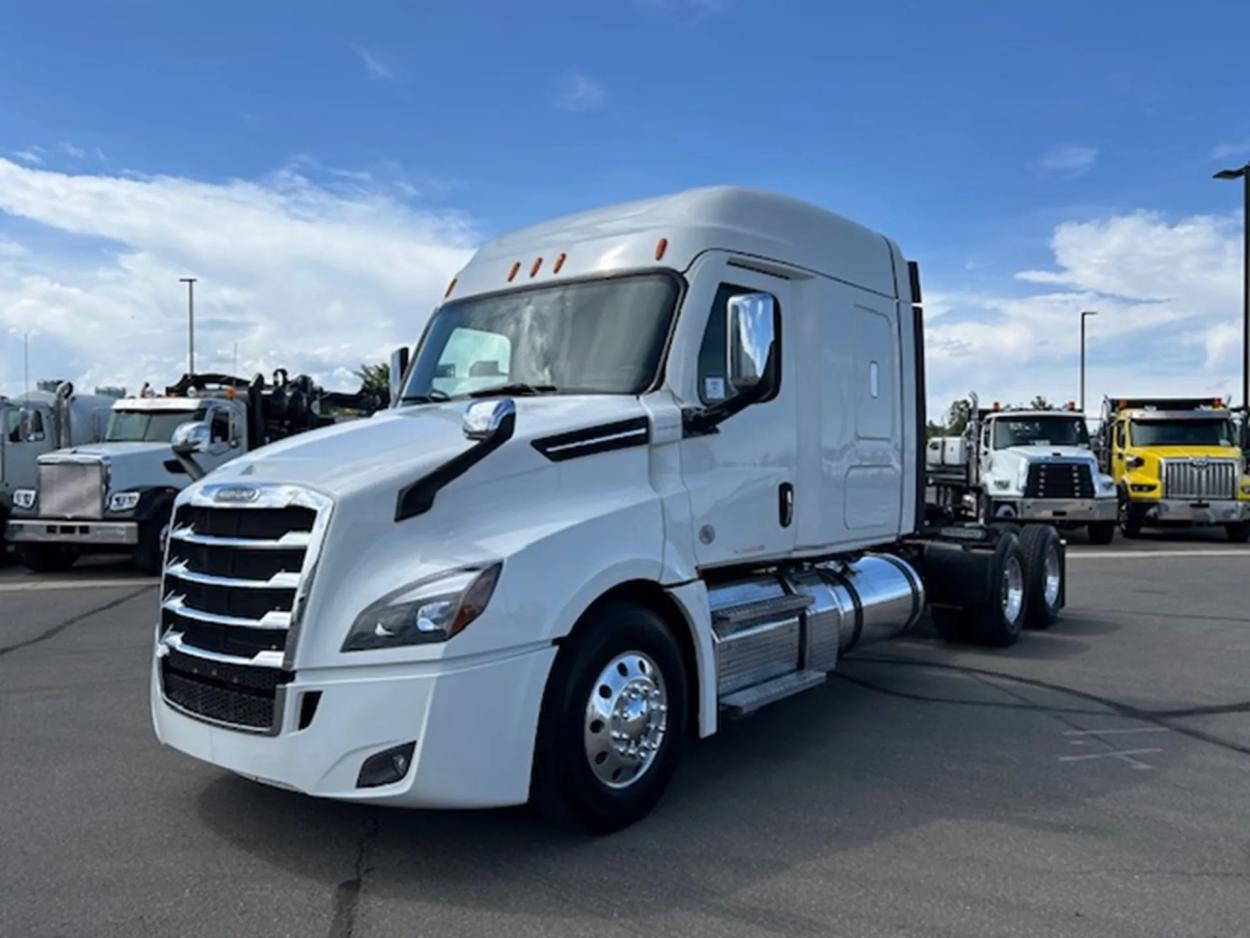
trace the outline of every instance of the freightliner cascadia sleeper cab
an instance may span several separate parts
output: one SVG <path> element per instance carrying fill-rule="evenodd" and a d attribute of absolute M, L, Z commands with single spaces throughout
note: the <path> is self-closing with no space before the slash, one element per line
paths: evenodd
<path fill-rule="evenodd" d="M 483 807 L 535 802 L 550 814 L 602 832 L 636 821 L 660 799 L 688 734 L 711 735 L 721 722 L 821 684 L 848 650 L 910 630 L 928 603 L 944 636 L 1010 645 L 1026 623 L 1049 625 L 1064 605 L 1063 547 L 1050 526 L 925 528 L 923 338 L 916 273 L 891 240 L 817 207 L 759 192 L 722 186 L 573 215 L 486 243 L 451 283 L 412 357 L 396 355 L 394 406 L 368 420 L 305 434 L 235 460 L 179 494 L 169 537 L 151 682 L 152 715 L 161 741 L 190 755 L 263 782 L 323 797 L 425 807 Z"/>

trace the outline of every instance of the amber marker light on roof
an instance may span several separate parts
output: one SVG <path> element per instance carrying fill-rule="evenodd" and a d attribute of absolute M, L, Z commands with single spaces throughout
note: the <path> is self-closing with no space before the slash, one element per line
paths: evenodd
<path fill-rule="evenodd" d="M 529 275 L 532 279 L 538 273 L 543 262 L 543 258 L 538 256 L 534 261 L 531 267 Z"/>
<path fill-rule="evenodd" d="M 507 279 L 509 282 L 513 281 L 521 266 L 519 261 L 515 261 L 508 274 Z"/>
<path fill-rule="evenodd" d="M 553 273 L 559 273 L 566 259 L 566 253 L 560 253 L 553 266 Z"/>
<path fill-rule="evenodd" d="M 662 259 L 666 251 L 668 244 L 667 238 L 661 238 L 657 243 L 655 253 L 655 259 L 658 261 Z"/>
<path fill-rule="evenodd" d="M 444 296 L 446 298 L 450 297 L 455 288 L 457 284 L 457 278 L 453 278 L 449 283 L 446 289 Z"/>

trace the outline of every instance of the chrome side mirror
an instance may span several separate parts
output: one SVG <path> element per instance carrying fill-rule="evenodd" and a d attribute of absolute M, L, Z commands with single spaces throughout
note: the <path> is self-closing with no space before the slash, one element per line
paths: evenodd
<path fill-rule="evenodd" d="M 389 396 L 391 406 L 397 406 L 402 391 L 403 381 L 408 368 L 410 352 L 408 346 L 395 348 L 391 355 L 389 367 Z"/>
<path fill-rule="evenodd" d="M 763 380 L 775 344 L 775 300 L 771 295 L 764 293 L 750 293 L 729 298 L 726 312 L 726 350 L 727 354 L 726 373 L 730 391 L 739 394 L 757 387 Z"/>
<path fill-rule="evenodd" d="M 469 406 L 464 415 L 462 427 L 465 436 L 469 439 L 479 441 L 493 437 L 507 421 L 515 422 L 516 408 L 514 401 L 508 398 L 480 401 L 474 403 Z"/>
<path fill-rule="evenodd" d="M 202 453 L 208 450 L 211 440 L 211 431 L 208 423 L 201 421 L 193 421 L 181 424 L 174 430 L 171 441 L 174 451 L 181 454 Z"/>

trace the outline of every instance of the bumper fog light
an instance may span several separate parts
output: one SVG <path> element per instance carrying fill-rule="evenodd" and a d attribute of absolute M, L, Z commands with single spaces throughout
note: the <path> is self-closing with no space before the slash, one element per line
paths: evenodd
<path fill-rule="evenodd" d="M 1130 490 L 1135 493 L 1148 493 L 1154 491 L 1157 487 L 1153 484 L 1130 484 Z"/>
<path fill-rule="evenodd" d="M 410 768 L 415 747 L 415 742 L 410 742 L 378 753 L 366 759 L 361 768 L 356 785 L 357 788 L 376 787 L 395 783 L 403 779 Z"/>

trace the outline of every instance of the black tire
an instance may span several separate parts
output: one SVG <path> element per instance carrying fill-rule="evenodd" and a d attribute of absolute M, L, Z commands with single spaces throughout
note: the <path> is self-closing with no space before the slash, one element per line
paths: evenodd
<path fill-rule="evenodd" d="M 559 651 L 545 690 L 531 784 L 531 801 L 546 818 L 564 826 L 574 825 L 598 833 L 612 833 L 641 819 L 655 807 L 666 789 L 680 757 L 687 726 L 689 683 L 680 647 L 662 619 L 647 608 L 625 603 L 610 603 L 594 609 Z M 614 762 L 607 762 L 617 744 L 609 739 L 610 724 L 588 714 L 597 688 L 613 691 L 600 682 L 609 666 L 622 655 L 645 655 L 657 669 L 664 688 L 665 722 L 653 756 L 634 781 L 615 788 L 595 773 L 609 771 Z M 603 733 L 602 749 L 592 754 L 591 747 L 597 733 Z M 627 688 L 642 679 L 636 675 L 625 684 Z M 619 694 L 611 692 L 606 700 L 620 700 Z M 604 768 L 592 768 L 592 758 Z M 654 718 L 654 711 L 645 714 L 648 721 Z M 649 664 L 639 674 L 649 673 Z"/>
<path fill-rule="evenodd" d="M 72 546 L 60 544 L 21 544 L 17 546 L 18 560 L 30 570 L 40 573 L 57 572 L 67 570 L 72 567 L 80 555 L 79 551 Z"/>
<path fill-rule="evenodd" d="M 1117 526 L 1116 522 L 1112 521 L 1102 521 L 1088 524 L 1088 535 L 1091 543 L 1099 545 L 1106 545 L 1112 543 L 1114 538 Z"/>
<path fill-rule="evenodd" d="M 167 524 L 153 520 L 140 525 L 138 545 L 133 553 L 133 561 L 140 570 L 152 576 L 158 576 L 162 572 L 164 560 L 164 538 L 167 531 Z"/>
<path fill-rule="evenodd" d="M 1007 647 L 1016 643 L 1022 634 L 1027 610 L 1026 563 L 1019 539 L 1014 533 L 1006 532 L 999 538 L 991 561 L 989 574 L 990 596 L 986 601 L 966 610 L 966 621 L 975 640 L 983 644 L 999 647 Z M 1010 604 L 1008 589 L 1009 581 L 1011 588 Z"/>
<path fill-rule="evenodd" d="M 1062 543 L 1056 530 L 1051 525 L 1027 525 L 1019 539 L 1025 561 L 1025 600 L 1026 608 L 1025 625 L 1035 629 L 1047 629 L 1058 620 L 1063 606 L 1065 569 Z"/>
<path fill-rule="evenodd" d="M 1230 542 L 1241 544 L 1250 541 L 1250 521 L 1243 521 L 1226 524 L 1225 529 L 1227 538 Z"/>
<path fill-rule="evenodd" d="M 1142 519 L 1141 512 L 1132 503 L 1125 488 L 1121 486 L 1119 493 L 1119 524 L 1122 534 L 1128 538 L 1136 538 L 1140 536 L 1142 528 Z"/>

